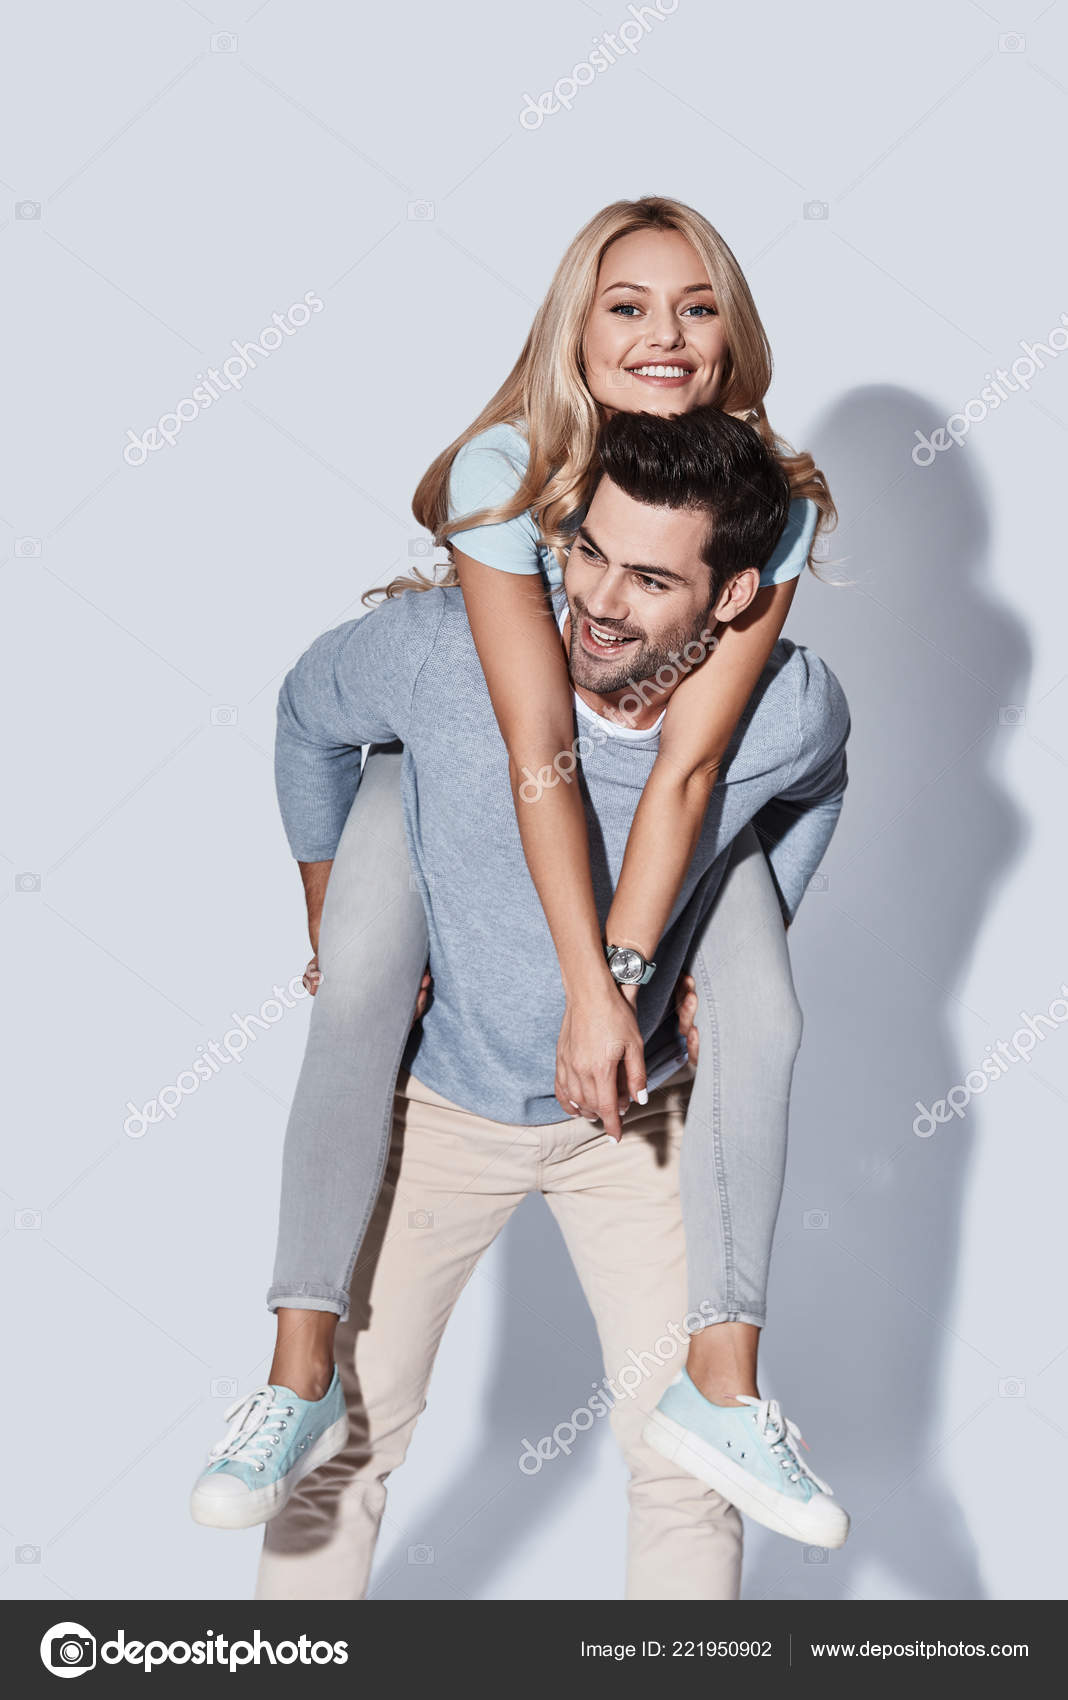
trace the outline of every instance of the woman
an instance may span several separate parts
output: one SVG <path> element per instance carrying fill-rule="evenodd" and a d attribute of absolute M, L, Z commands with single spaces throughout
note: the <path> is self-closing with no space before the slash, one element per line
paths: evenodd
<path fill-rule="evenodd" d="M 647 198 L 608 206 L 578 234 L 562 261 L 514 370 L 477 420 L 428 469 L 412 504 L 417 518 L 449 551 L 506 746 L 523 848 L 556 946 L 566 999 L 554 1088 L 563 1113 L 598 1119 L 614 1139 L 629 1100 L 645 1101 L 646 1075 L 634 1005 L 677 897 L 730 738 L 778 638 L 817 528 L 835 517 L 826 483 L 808 455 L 792 455 L 773 433 L 762 404 L 771 376 L 770 350 L 744 278 L 727 246 L 702 216 L 673 200 Z M 307 982 L 318 995 L 286 1140 L 278 1253 L 268 1304 L 279 1320 L 270 1384 L 234 1407 L 234 1424 L 194 1494 L 194 1514 L 212 1523 L 223 1474 L 260 1493 L 252 1523 L 275 1514 L 296 1480 L 343 1445 L 344 1426 L 332 1344 L 389 1150 L 394 1083 L 425 981 L 427 942 L 422 903 L 409 881 L 395 755 L 372 754 L 341 844 L 317 863 L 302 863 L 314 957 Z M 749 421 L 780 457 L 791 486 L 790 517 L 750 609 L 725 627 L 714 652 L 681 683 L 666 712 L 658 757 L 637 813 L 604 935 L 594 905 L 586 827 L 577 786 L 557 785 L 525 803 L 523 784 L 573 743 L 572 701 L 565 660 L 546 600 L 591 490 L 597 429 L 613 409 L 675 413 L 709 403 Z M 756 1364 L 770 1246 L 784 1174 L 787 1101 L 800 1027 L 777 895 L 750 828 L 743 837 L 694 964 L 706 1033 L 747 1035 L 724 1074 L 721 1055 L 698 1065 L 684 1145 L 683 1185 L 693 1329 L 684 1390 L 722 1435 L 713 1452 L 747 1434 L 788 1498 L 814 1500 L 831 1491 L 806 1468 L 777 1406 L 758 1398 Z M 787 1533 L 778 1496 L 737 1494 L 712 1459 L 689 1465 L 751 1514 Z M 296 1414 L 295 1429 L 310 1411 L 319 1440 L 302 1461 L 289 1457 L 281 1429 Z M 680 1408 L 651 1443 L 679 1448 Z M 249 1457 L 258 1476 L 266 1451 L 275 1461 L 263 1486 L 241 1476 Z M 682 1019 L 692 1024 L 696 986 L 683 986 Z M 592 632 L 589 641 L 615 654 L 613 634 Z M 744 982 L 729 959 L 745 946 Z"/>

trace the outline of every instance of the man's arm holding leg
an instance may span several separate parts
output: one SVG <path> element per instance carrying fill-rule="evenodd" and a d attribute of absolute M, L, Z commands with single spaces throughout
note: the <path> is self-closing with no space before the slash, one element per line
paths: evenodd
<path fill-rule="evenodd" d="M 288 840 L 299 867 L 305 893 L 311 946 L 317 957 L 322 909 L 336 849 L 360 782 L 362 745 L 392 741 L 407 734 L 414 680 L 436 628 L 439 609 L 405 607 L 407 596 L 326 633 L 314 642 L 287 675 L 278 698 L 275 765 L 277 795 Z M 309 991 L 319 983 L 315 959 L 308 969 Z"/>
<path fill-rule="evenodd" d="M 790 926 L 801 900 L 826 851 L 840 816 L 848 780 L 846 746 L 851 726 L 847 701 L 837 678 L 818 658 L 810 653 L 808 679 L 799 710 L 802 733 L 799 754 L 790 767 L 784 787 L 755 813 L 753 824 L 769 862 L 779 894 L 785 926 Z"/>

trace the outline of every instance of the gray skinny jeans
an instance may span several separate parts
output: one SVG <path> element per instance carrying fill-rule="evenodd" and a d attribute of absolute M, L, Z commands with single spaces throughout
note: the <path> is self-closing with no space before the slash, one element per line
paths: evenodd
<path fill-rule="evenodd" d="M 267 1306 L 349 1313 L 349 1289 L 382 1181 L 391 1140 L 394 1092 L 429 948 L 423 904 L 411 876 L 400 794 L 401 754 L 391 749 L 372 750 L 335 857 L 322 914 L 319 957 L 323 978 L 313 1003 L 307 1046 L 285 1136 L 277 1255 Z M 700 1050 L 681 1149 L 680 1186 L 688 1255 L 689 1328 L 726 1320 L 765 1325 L 768 1265 L 784 1177 L 790 1088 L 802 1027 L 780 906 L 767 861 L 751 825 L 736 839 L 724 879 L 691 961 L 697 986 Z"/>

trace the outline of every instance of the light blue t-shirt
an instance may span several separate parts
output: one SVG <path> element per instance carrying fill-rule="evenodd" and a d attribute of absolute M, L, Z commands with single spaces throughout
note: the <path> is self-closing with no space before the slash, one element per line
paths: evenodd
<path fill-rule="evenodd" d="M 458 518 L 504 504 L 517 491 L 528 466 L 529 448 L 527 440 L 516 426 L 501 424 L 485 430 L 458 451 L 450 471 L 449 518 Z M 541 572 L 550 588 L 560 587 L 563 575 L 551 550 L 543 543 L 533 515 L 527 510 L 507 522 L 485 525 L 452 534 L 449 541 L 473 559 L 510 573 L 525 574 Z M 806 565 L 818 518 L 816 503 L 806 499 L 793 499 L 782 535 L 760 576 L 761 587 L 797 578 Z"/>

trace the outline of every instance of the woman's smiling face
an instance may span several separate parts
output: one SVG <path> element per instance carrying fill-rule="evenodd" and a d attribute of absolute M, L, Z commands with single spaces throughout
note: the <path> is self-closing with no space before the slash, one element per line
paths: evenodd
<path fill-rule="evenodd" d="M 677 231 L 638 231 L 614 241 L 601 260 L 594 299 L 586 326 L 583 350 L 587 384 L 594 399 L 610 412 L 616 410 L 672 414 L 717 401 L 727 355 L 726 339 L 705 268 L 689 241 Z"/>

